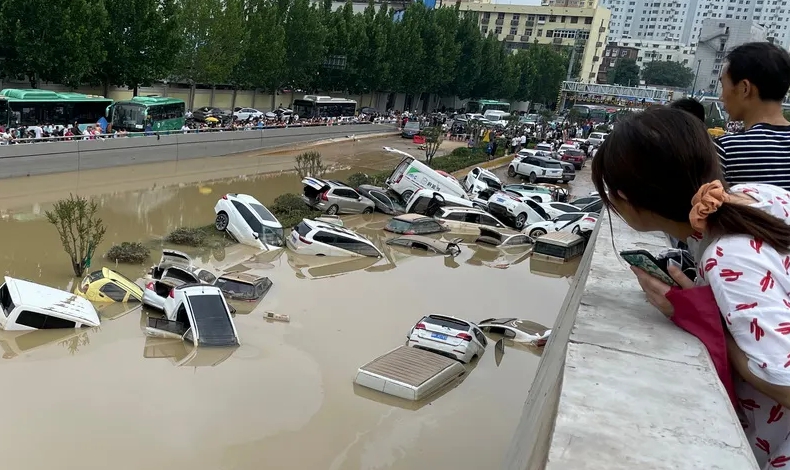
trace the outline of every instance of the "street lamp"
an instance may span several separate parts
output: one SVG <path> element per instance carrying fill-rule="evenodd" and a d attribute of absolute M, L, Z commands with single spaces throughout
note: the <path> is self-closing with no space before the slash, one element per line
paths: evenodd
<path fill-rule="evenodd" d="M 696 84 L 701 64 L 701 60 L 698 60 L 698 67 L 697 67 L 693 83 L 691 92 L 691 96 L 694 97 L 695 96 Z"/>

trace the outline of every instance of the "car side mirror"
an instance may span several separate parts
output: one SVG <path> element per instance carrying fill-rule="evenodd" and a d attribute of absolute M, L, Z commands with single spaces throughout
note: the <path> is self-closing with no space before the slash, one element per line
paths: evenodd
<path fill-rule="evenodd" d="M 252 232 L 253 237 L 257 240 L 259 239 L 259 234 L 256 232 Z"/>

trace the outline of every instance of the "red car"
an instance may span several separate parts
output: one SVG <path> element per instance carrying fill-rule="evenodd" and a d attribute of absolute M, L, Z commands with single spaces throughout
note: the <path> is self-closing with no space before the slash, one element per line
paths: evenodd
<path fill-rule="evenodd" d="M 577 149 L 567 149 L 562 151 L 561 152 L 559 157 L 561 161 L 573 163 L 576 170 L 580 170 L 584 165 L 586 157 L 584 151 Z"/>

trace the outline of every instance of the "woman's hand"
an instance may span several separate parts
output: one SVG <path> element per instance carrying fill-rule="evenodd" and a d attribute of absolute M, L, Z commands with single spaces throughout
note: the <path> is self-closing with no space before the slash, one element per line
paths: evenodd
<path fill-rule="evenodd" d="M 636 275 L 639 283 L 641 287 L 646 294 L 649 302 L 665 315 L 669 318 L 674 314 L 674 309 L 672 305 L 666 298 L 666 294 L 670 291 L 671 287 L 641 269 L 632 266 L 631 269 Z M 670 264 L 668 267 L 668 272 L 682 290 L 696 286 L 677 266 Z"/>

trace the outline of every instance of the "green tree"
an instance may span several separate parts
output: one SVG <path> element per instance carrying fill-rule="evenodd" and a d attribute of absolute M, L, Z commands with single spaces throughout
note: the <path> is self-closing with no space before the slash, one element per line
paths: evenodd
<path fill-rule="evenodd" d="M 248 0 L 245 6 L 245 23 L 243 28 L 248 32 L 240 59 L 233 71 L 232 82 L 243 88 L 263 89 L 272 94 L 271 108 L 274 109 L 276 92 L 282 84 L 284 79 L 285 51 L 285 28 L 278 19 L 278 4 L 273 0 Z"/>
<path fill-rule="evenodd" d="M 96 247 L 103 240 L 106 230 L 101 218 L 97 217 L 98 205 L 95 201 L 79 196 L 70 195 L 69 199 L 60 200 L 56 202 L 52 211 L 46 211 L 47 220 L 56 227 L 64 249 L 69 256 L 74 274 L 78 277 L 82 276 L 89 265 Z"/>
<path fill-rule="evenodd" d="M 499 98 L 500 81 L 504 71 L 504 61 L 505 53 L 501 42 L 497 40 L 493 33 L 491 33 L 482 41 L 481 54 L 481 69 L 479 78 L 476 80 L 472 92 L 472 96 L 480 98 Z"/>
<path fill-rule="evenodd" d="M 515 58 L 519 73 L 519 80 L 515 92 L 515 98 L 520 101 L 529 101 L 535 103 L 547 104 L 555 102 L 558 90 L 567 73 L 567 68 L 570 58 L 566 51 L 556 49 L 549 45 L 543 45 L 536 42 L 528 48 L 517 53 Z"/>
<path fill-rule="evenodd" d="M 417 95 L 426 90 L 426 85 L 429 81 L 430 70 L 425 70 L 423 65 L 426 61 L 427 52 L 422 37 L 422 24 L 426 8 L 422 3 L 416 2 L 411 5 L 403 14 L 400 20 L 395 23 L 389 43 L 389 56 L 393 66 L 392 70 L 395 80 L 393 91 L 403 92 L 408 94 Z"/>
<path fill-rule="evenodd" d="M 0 32 L 4 40 L 0 50 L 4 58 L 4 75 L 16 77 L 26 76 L 34 88 L 38 86 L 39 79 L 76 87 L 95 77 L 106 56 L 104 41 L 108 25 L 107 12 L 103 0 L 58 0 L 52 1 L 32 0 L 24 3 L 2 2 L 0 9 Z"/>
<path fill-rule="evenodd" d="M 482 44 L 483 38 L 480 32 L 478 24 L 478 17 L 475 13 L 469 12 L 465 12 L 458 25 L 455 39 L 460 49 L 460 56 L 454 81 L 453 91 L 461 99 L 473 98 L 474 87 L 481 74 L 482 58 Z"/>
<path fill-rule="evenodd" d="M 106 60 L 100 69 L 100 80 L 106 85 L 126 86 L 133 89 L 136 97 L 139 85 L 147 86 L 156 80 L 169 78 L 172 67 L 172 58 L 175 52 L 181 50 L 182 37 L 178 27 L 178 3 L 174 0 L 105 0 L 108 13 L 108 24 L 105 43 L 107 52 Z"/>
<path fill-rule="evenodd" d="M 318 8 L 311 4 L 310 0 L 293 0 L 288 9 L 285 18 L 285 50 L 286 80 L 289 86 L 304 89 L 313 89 L 317 81 L 320 67 L 324 63 L 326 47 L 325 42 L 327 34 L 322 21 L 322 15 Z"/>
<path fill-rule="evenodd" d="M 423 129 L 421 133 L 425 138 L 425 143 L 424 147 L 426 164 L 430 165 L 443 141 L 444 133 L 440 127 L 428 127 Z"/>
<path fill-rule="evenodd" d="M 667 61 L 653 61 L 645 63 L 642 70 L 642 77 L 648 85 L 666 86 L 683 88 L 691 85 L 694 78 L 694 72 L 689 68 L 678 62 L 666 60 Z"/>
<path fill-rule="evenodd" d="M 639 83 L 639 67 L 634 59 L 620 59 L 616 61 L 615 66 L 609 69 L 607 73 L 607 81 L 609 84 L 629 86 L 637 86 Z"/>

